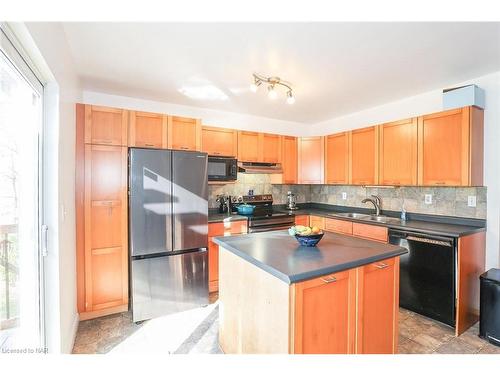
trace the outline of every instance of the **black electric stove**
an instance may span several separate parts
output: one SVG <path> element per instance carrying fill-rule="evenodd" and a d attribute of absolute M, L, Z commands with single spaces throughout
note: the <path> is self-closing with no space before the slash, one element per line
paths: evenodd
<path fill-rule="evenodd" d="M 237 206 L 241 204 L 250 204 L 256 206 L 252 215 L 244 215 L 248 217 L 248 232 L 251 233 L 262 232 L 286 229 L 294 225 L 295 215 L 292 213 L 273 209 L 273 198 L 271 194 L 260 195 L 234 196 L 230 197 L 230 208 L 232 212 L 237 213 Z"/>

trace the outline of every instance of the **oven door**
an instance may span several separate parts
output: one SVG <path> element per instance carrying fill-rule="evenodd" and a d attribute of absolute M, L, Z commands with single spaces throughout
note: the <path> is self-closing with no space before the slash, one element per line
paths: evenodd
<path fill-rule="evenodd" d="M 237 178 L 237 159 L 230 157 L 214 157 L 208 156 L 208 181 L 235 181 Z"/>

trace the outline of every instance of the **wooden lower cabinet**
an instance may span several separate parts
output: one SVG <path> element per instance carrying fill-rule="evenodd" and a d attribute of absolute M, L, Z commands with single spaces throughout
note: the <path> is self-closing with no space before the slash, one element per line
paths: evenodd
<path fill-rule="evenodd" d="M 297 215 L 299 216 L 295 216 L 295 225 L 309 226 L 309 215 Z"/>
<path fill-rule="evenodd" d="M 317 278 L 299 283 L 293 285 L 294 305 L 294 324 L 293 349 L 295 354 L 386 354 L 397 353 L 399 293 L 399 256 L 346 271 Z"/>
<path fill-rule="evenodd" d="M 309 218 L 309 222 L 311 227 L 317 227 L 322 230 L 326 229 L 325 228 L 325 218 L 318 216 L 312 216 L 312 214 Z"/>
<path fill-rule="evenodd" d="M 399 276 L 399 257 L 390 258 L 363 266 L 318 277 L 296 283 L 288 284 L 274 276 L 225 249 L 221 247 L 219 257 L 221 275 L 220 280 L 219 305 L 220 310 L 219 341 L 222 350 L 228 354 L 351 354 L 374 353 L 397 353 Z"/>
<path fill-rule="evenodd" d="M 397 353 L 398 325 L 399 297 L 399 257 L 395 257 L 361 267 L 357 269 L 357 300 L 356 345 L 355 353 L 364 354 L 382 354 Z"/>
<path fill-rule="evenodd" d="M 354 353 L 355 345 L 356 303 L 356 270 L 354 269 L 298 283 L 293 285 L 294 305 L 294 353 L 299 354 L 349 354 Z"/>
<path fill-rule="evenodd" d="M 230 222 L 226 223 L 222 222 L 214 223 L 209 223 L 208 228 L 208 256 L 209 292 L 217 292 L 219 288 L 219 246 L 215 244 L 212 240 L 214 237 L 235 235 L 247 233 L 247 220 L 242 220 L 240 221 Z"/>

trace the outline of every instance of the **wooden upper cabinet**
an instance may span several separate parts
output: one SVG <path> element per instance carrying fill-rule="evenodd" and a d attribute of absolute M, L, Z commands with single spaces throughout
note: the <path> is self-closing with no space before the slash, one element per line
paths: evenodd
<path fill-rule="evenodd" d="M 262 157 L 261 161 L 267 163 L 281 163 L 282 159 L 282 145 L 283 137 L 279 135 L 273 134 L 268 134 L 264 133 L 262 136 Z"/>
<path fill-rule="evenodd" d="M 130 111 L 129 114 L 129 147 L 167 148 L 168 116 L 160 114 L 146 112 Z"/>
<path fill-rule="evenodd" d="M 84 211 L 85 233 L 84 239 L 85 255 L 85 311 L 94 311 L 126 305 L 128 301 L 128 227 L 127 214 L 128 210 L 127 197 L 127 147 L 95 145 L 85 145 L 85 180 Z"/>
<path fill-rule="evenodd" d="M 418 122 L 418 184 L 423 185 L 444 185 L 455 186 L 482 185 L 483 181 L 483 111 L 475 107 L 465 107 L 451 110 L 419 117 Z"/>
<path fill-rule="evenodd" d="M 298 139 L 298 177 L 299 183 L 308 184 L 322 184 L 324 181 L 324 137 L 302 137 Z"/>
<path fill-rule="evenodd" d="M 128 142 L 127 137 L 127 117 L 128 115 L 126 110 L 122 109 L 90 105 L 85 105 L 85 123 L 84 140 L 86 144 L 94 144 L 111 145 L 126 146 Z"/>
<path fill-rule="evenodd" d="M 201 150 L 211 155 L 216 156 L 237 157 L 237 131 L 232 129 L 222 128 L 207 126 L 202 126 Z"/>
<path fill-rule="evenodd" d="M 405 120 L 384 124 L 379 127 L 380 146 L 379 150 L 380 154 L 379 163 L 379 183 L 382 185 L 417 185 L 417 118 L 411 118 Z"/>
<path fill-rule="evenodd" d="M 349 175 L 348 171 L 349 167 L 349 139 L 348 132 L 344 132 L 342 133 L 330 135 L 325 137 L 325 180 L 327 184 L 348 184 Z"/>
<path fill-rule="evenodd" d="M 361 185 L 378 184 L 378 127 L 374 126 L 365 128 L 351 131 L 350 134 L 349 151 L 350 155 L 349 160 L 349 180 L 352 185 Z"/>
<path fill-rule="evenodd" d="M 370 264 L 357 269 L 358 306 L 356 330 L 357 337 L 356 342 L 356 353 L 361 354 L 386 354 L 397 353 L 399 294 L 399 257 L 395 257 Z"/>
<path fill-rule="evenodd" d="M 355 345 L 356 299 L 356 269 L 333 274 L 294 284 L 295 306 L 294 316 L 295 320 L 294 345 L 294 354 L 347 354 L 354 353 Z"/>
<path fill-rule="evenodd" d="M 284 135 L 282 145 L 282 169 L 283 167 L 282 181 L 280 181 L 284 184 L 295 184 L 298 182 L 297 177 L 298 168 L 297 164 L 298 160 L 297 137 L 285 136 Z"/>
<path fill-rule="evenodd" d="M 263 141 L 263 137 L 262 133 L 246 131 L 238 131 L 238 161 L 245 162 L 260 162 L 261 160 Z"/>
<path fill-rule="evenodd" d="M 201 151 L 201 120 L 175 116 L 169 116 L 167 141 L 169 150 L 170 149 L 196 151 Z"/>

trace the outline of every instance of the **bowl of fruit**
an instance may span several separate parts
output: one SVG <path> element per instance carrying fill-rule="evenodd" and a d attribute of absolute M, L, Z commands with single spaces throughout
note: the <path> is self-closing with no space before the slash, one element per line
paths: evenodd
<path fill-rule="evenodd" d="M 298 225 L 293 226 L 288 230 L 290 235 L 294 236 L 301 246 L 305 246 L 310 247 L 316 246 L 322 238 L 324 234 L 322 230 L 317 227 L 313 227 Z"/>

